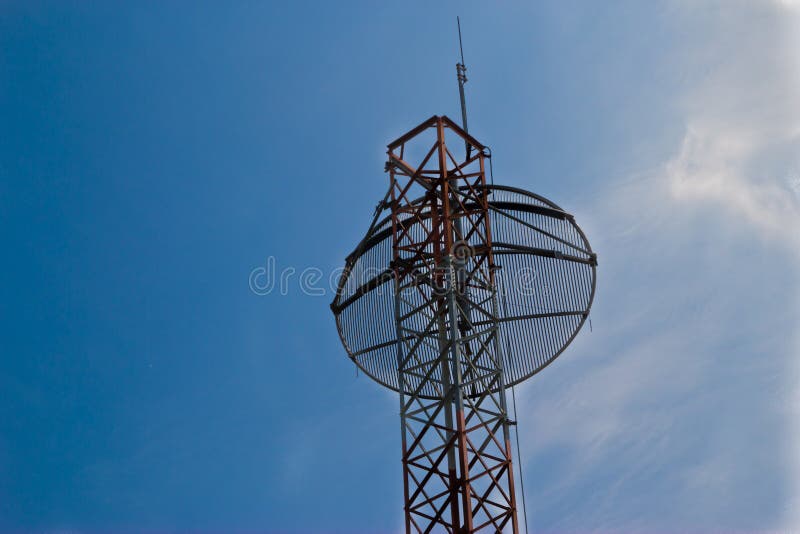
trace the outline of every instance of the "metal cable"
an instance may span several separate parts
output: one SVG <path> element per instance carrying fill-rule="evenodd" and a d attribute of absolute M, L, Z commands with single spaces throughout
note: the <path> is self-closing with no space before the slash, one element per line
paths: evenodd
<path fill-rule="evenodd" d="M 494 185 L 493 171 L 492 156 L 492 151 L 490 147 L 486 146 L 485 145 L 484 150 L 489 152 L 488 153 L 483 155 L 489 160 L 490 174 L 490 183 L 493 187 Z"/>
<path fill-rule="evenodd" d="M 520 446 L 518 424 L 515 427 L 515 433 L 517 449 L 519 478 L 521 494 L 522 494 L 522 501 L 523 515 L 525 526 L 525 533 L 528 534 L 528 526 L 526 505 L 524 483 L 522 469 L 521 454 L 521 450 Z M 517 414 L 517 410 L 515 392 L 515 388 L 512 384 L 512 397 L 514 412 L 514 421 L 518 423 Z"/>
<path fill-rule="evenodd" d="M 519 438 L 518 423 L 517 409 L 515 391 L 515 386 L 511 385 L 512 393 L 513 413 L 515 425 L 514 431 L 516 443 L 518 462 L 519 481 L 522 498 L 523 518 L 525 526 L 525 533 L 528 534 L 528 527 L 527 512 L 524 485 L 522 468 L 520 442 Z M 502 303 L 505 313 L 507 313 L 507 304 L 505 292 L 504 290 L 500 292 L 502 299 Z M 506 341 L 507 350 L 511 353 L 511 346 L 507 338 Z"/>

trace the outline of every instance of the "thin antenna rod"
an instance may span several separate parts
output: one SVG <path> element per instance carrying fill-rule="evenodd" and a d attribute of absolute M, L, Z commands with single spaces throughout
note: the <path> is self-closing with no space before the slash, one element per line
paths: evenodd
<path fill-rule="evenodd" d="M 462 126 L 465 132 L 468 132 L 467 114 L 465 96 L 464 85 L 467 81 L 466 72 L 466 67 L 464 62 L 462 38 L 460 23 L 460 17 L 457 16 L 457 20 L 459 40 L 460 55 L 461 61 L 456 65 L 457 69 L 457 76 L 459 88 L 460 99 L 462 118 Z M 471 152 L 471 145 L 465 140 L 466 157 L 469 159 Z"/>
<path fill-rule="evenodd" d="M 462 65 L 464 64 L 463 48 L 461 31 L 460 24 L 460 17 L 457 16 L 458 31 L 459 37 L 460 56 Z"/>

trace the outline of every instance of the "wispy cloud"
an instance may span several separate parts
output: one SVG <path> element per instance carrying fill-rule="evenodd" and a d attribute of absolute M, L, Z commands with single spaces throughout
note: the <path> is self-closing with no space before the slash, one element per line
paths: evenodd
<path fill-rule="evenodd" d="M 681 76 L 693 82 L 671 96 L 685 126 L 685 134 L 666 161 L 640 161 L 646 172 L 618 180 L 623 186 L 576 211 L 587 215 L 601 262 L 594 334 L 583 334 L 560 363 L 523 389 L 521 414 L 529 497 L 535 523 L 548 529 L 643 530 L 800 528 L 797 448 L 800 444 L 795 421 L 800 421 L 797 398 L 800 306 L 800 194 L 796 191 L 800 169 L 800 87 L 794 63 L 797 51 L 788 48 L 799 25 L 794 2 L 677 2 L 673 13 L 707 32 L 691 44 L 692 57 L 681 64 Z"/>

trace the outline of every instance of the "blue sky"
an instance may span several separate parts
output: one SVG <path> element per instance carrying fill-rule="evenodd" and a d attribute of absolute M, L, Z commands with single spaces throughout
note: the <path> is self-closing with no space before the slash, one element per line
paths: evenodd
<path fill-rule="evenodd" d="M 593 324 L 558 361 L 517 391 L 525 485 L 530 526 L 538 531 L 755 531 L 800 529 L 798 356 L 800 215 L 799 5 L 791 0 L 630 1 L 614 2 L 344 4 L 234 3 L 0 3 L 0 235 L 3 247 L 0 326 L 0 530 L 12 532 L 190 531 L 397 532 L 403 522 L 397 398 L 360 375 L 344 356 L 325 297 L 304 295 L 296 276 L 310 266 L 331 274 L 362 235 L 388 180 L 382 172 L 386 143 L 434 113 L 458 118 L 455 17 L 460 14 L 465 35 L 471 133 L 493 148 L 495 181 L 544 194 L 576 215 L 600 257 Z M 272 256 L 278 268 L 296 268 L 286 294 L 257 295 L 249 289 L 248 276 Z"/>

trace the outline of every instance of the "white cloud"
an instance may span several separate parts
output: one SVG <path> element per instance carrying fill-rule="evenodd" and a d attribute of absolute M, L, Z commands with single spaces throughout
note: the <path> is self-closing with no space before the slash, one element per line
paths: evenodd
<path fill-rule="evenodd" d="M 665 167 L 674 202 L 691 204 L 697 209 L 712 209 L 724 212 L 727 222 L 737 228 L 748 226 L 783 253 L 777 252 L 775 261 L 793 262 L 796 274 L 800 265 L 800 143 L 800 105 L 797 62 L 800 28 L 799 20 L 796 12 L 782 22 L 784 33 L 767 34 L 775 28 L 766 27 L 752 39 L 771 46 L 757 46 L 743 52 L 744 63 L 723 61 L 702 87 L 688 95 L 689 123 L 680 151 Z M 791 326 L 789 331 L 774 330 L 773 336 L 795 337 L 795 343 L 777 357 L 782 357 L 787 376 L 783 386 L 795 392 L 783 399 L 785 404 L 774 409 L 784 417 L 784 424 L 793 429 L 793 446 L 785 459 L 792 487 L 781 526 L 791 529 L 800 528 L 800 464 L 794 452 L 800 447 L 800 363 L 800 332 Z M 786 288 L 787 312 L 800 319 L 800 306 L 790 304 L 794 293 L 799 303 L 798 277 L 795 273 L 794 283 Z M 784 0 L 776 2 L 785 8 L 800 9 L 800 2 Z M 720 472 L 726 466 L 708 466 L 706 472 Z M 739 48 L 726 50 L 733 57 L 739 56 Z"/>
<path fill-rule="evenodd" d="M 690 125 L 679 152 L 666 166 L 666 173 L 673 199 L 677 202 L 692 202 L 699 208 L 713 207 L 721 210 L 758 230 L 762 237 L 784 243 L 791 254 L 800 254 L 800 200 L 784 174 L 769 176 L 770 169 L 754 169 L 753 162 L 773 149 L 786 145 L 800 150 L 800 139 L 788 133 L 774 137 L 751 130 L 712 125 L 698 121 Z M 784 173 L 789 171 L 796 162 L 786 161 Z"/>
<path fill-rule="evenodd" d="M 800 9 L 800 0 L 775 0 L 778 5 L 788 8 L 793 9 Z"/>
<path fill-rule="evenodd" d="M 680 3 L 675 17 L 703 17 L 703 35 L 695 36 L 680 75 L 693 82 L 672 96 L 687 128 L 668 161 L 641 161 L 640 168 L 656 169 L 620 180 L 625 186 L 576 212 L 589 215 L 588 233 L 600 255 L 595 334 L 583 334 L 560 363 L 545 371 L 549 377 L 524 387 L 521 397 L 523 444 L 533 495 L 533 515 L 550 530 L 800 529 L 800 463 L 796 453 L 800 444 L 800 397 L 795 393 L 800 385 L 800 335 L 800 293 L 800 84 L 793 65 L 798 52 L 788 49 L 800 27 L 777 2 L 719 4 L 711 2 Z M 570 460 L 551 480 L 545 459 L 558 450 Z"/>

